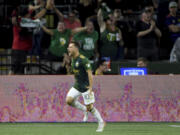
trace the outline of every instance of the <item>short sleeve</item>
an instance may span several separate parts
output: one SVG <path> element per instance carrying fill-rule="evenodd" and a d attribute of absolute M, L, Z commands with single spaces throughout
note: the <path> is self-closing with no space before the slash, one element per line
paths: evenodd
<path fill-rule="evenodd" d="M 86 71 L 89 70 L 91 70 L 91 65 L 88 59 L 83 56 L 85 58 L 82 58 L 83 64 L 84 67 Z"/>

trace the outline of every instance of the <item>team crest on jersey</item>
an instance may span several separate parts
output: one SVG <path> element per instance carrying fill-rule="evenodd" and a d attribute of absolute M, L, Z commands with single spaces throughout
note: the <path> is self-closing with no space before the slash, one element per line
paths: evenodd
<path fill-rule="evenodd" d="M 108 41 L 115 41 L 116 39 L 116 35 L 113 33 L 108 33 L 107 36 Z"/>
<path fill-rule="evenodd" d="M 60 38 L 59 40 L 61 45 L 65 45 L 66 44 L 66 40 L 64 38 Z"/>
<path fill-rule="evenodd" d="M 78 67 L 79 66 L 79 62 L 78 61 L 75 63 L 75 67 Z"/>

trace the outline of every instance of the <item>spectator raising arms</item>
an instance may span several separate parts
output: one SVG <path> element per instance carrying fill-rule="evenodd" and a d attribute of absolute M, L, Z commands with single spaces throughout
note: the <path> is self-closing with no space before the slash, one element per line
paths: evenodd
<path fill-rule="evenodd" d="M 92 60 L 97 58 L 98 60 L 99 55 L 97 47 L 98 36 L 98 32 L 94 30 L 94 25 L 92 21 L 88 20 L 87 20 L 85 24 L 85 27 L 88 29 L 85 31 L 80 32 L 76 34 L 75 33 L 73 40 L 78 41 L 76 42 L 80 42 L 81 47 L 80 48 L 80 52 L 89 59 Z"/>
<path fill-rule="evenodd" d="M 62 20 L 60 20 L 58 24 L 57 28 L 52 30 L 47 28 L 44 26 L 42 26 L 42 28 L 45 32 L 51 36 L 51 41 L 48 51 L 49 49 L 49 59 L 51 60 L 55 60 L 62 61 L 63 59 L 63 57 L 67 57 L 67 49 L 70 39 L 71 36 L 78 32 L 83 31 L 87 29 L 86 27 L 82 27 L 71 30 L 72 29 L 67 29 L 65 26 L 65 22 Z M 60 12 L 57 8 L 53 8 L 55 7 L 54 3 L 52 3 L 51 6 L 52 9 L 56 9 L 55 10 L 56 13 L 60 13 Z"/>
<path fill-rule="evenodd" d="M 121 30 L 117 27 L 116 26 L 116 21 L 114 16 L 110 11 L 108 14 L 104 13 L 103 9 L 101 7 L 98 12 L 98 21 L 100 29 L 101 36 L 100 37 L 100 43 L 101 41 L 100 48 L 100 52 L 101 58 L 104 57 L 110 57 L 111 60 L 115 60 L 119 59 L 117 58 L 118 52 L 118 48 L 119 46 L 123 46 L 124 44 L 122 37 L 122 35 Z M 104 8 L 108 9 L 107 7 Z"/>
<path fill-rule="evenodd" d="M 71 30 L 76 28 L 81 27 L 81 22 L 77 16 L 76 14 L 77 14 L 75 10 L 72 11 L 72 10 L 68 13 L 68 17 L 66 19 L 64 16 L 55 6 L 53 3 L 52 7 L 56 13 L 59 19 L 59 20 L 64 21 L 65 25 L 66 28 L 71 29 Z"/>
<path fill-rule="evenodd" d="M 72 30 L 70 29 L 66 29 L 65 26 L 64 21 L 59 21 L 57 28 L 58 29 L 52 29 L 54 30 L 49 29 L 44 26 L 42 26 L 42 28 L 45 32 L 51 36 L 51 41 L 48 51 L 49 49 L 49 56 L 51 60 L 57 60 L 62 61 L 64 56 L 67 56 L 67 49 L 69 41 L 71 36 L 78 32 L 86 30 L 86 27 L 77 28 Z"/>
<path fill-rule="evenodd" d="M 32 49 L 30 53 L 32 56 L 32 61 L 35 60 L 37 60 L 38 62 L 39 57 L 41 54 L 41 42 L 43 37 L 43 33 L 42 28 L 41 30 L 39 26 L 38 28 L 34 29 L 33 32 L 33 34 Z M 32 12 L 33 15 L 37 14 L 39 12 L 44 8 L 46 3 L 45 4 L 45 0 L 34 0 L 30 2 L 28 7 L 30 12 Z M 43 15 L 40 19 L 45 22 L 44 16 Z"/>
<path fill-rule="evenodd" d="M 30 19 L 32 18 L 31 13 L 26 6 L 25 8 L 21 7 L 16 9 L 18 10 L 13 11 L 12 16 L 13 32 L 13 36 L 12 53 L 12 66 L 13 64 L 10 74 L 24 74 L 24 62 L 26 61 L 26 57 L 29 51 L 31 50 L 32 46 L 32 30 L 29 28 L 23 27 L 20 25 L 22 22 L 23 18 L 26 19 Z M 33 18 L 37 19 L 42 17 L 50 7 L 50 0 L 48 0 L 46 6 L 46 8 L 44 8 L 34 15 Z"/>

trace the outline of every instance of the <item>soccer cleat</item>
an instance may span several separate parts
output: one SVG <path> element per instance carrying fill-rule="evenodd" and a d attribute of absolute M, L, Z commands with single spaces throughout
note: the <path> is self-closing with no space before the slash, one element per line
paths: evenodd
<path fill-rule="evenodd" d="M 96 131 L 97 132 L 103 132 L 104 128 L 106 124 L 105 122 L 100 122 L 98 123 L 98 127 Z"/>
<path fill-rule="evenodd" d="M 87 122 L 88 118 L 88 112 L 86 112 L 88 111 L 84 112 L 84 115 L 83 122 Z"/>

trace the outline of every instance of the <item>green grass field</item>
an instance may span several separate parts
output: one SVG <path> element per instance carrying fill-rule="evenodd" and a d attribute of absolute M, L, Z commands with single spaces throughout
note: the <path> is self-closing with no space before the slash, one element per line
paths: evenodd
<path fill-rule="evenodd" d="M 142 122 L 136 123 L 130 123 L 126 122 L 128 123 L 107 123 L 104 132 L 100 133 L 96 133 L 95 131 L 97 127 L 97 123 L 0 123 L 0 135 L 99 135 L 97 134 L 106 135 L 180 135 L 180 123 L 146 123 Z"/>

